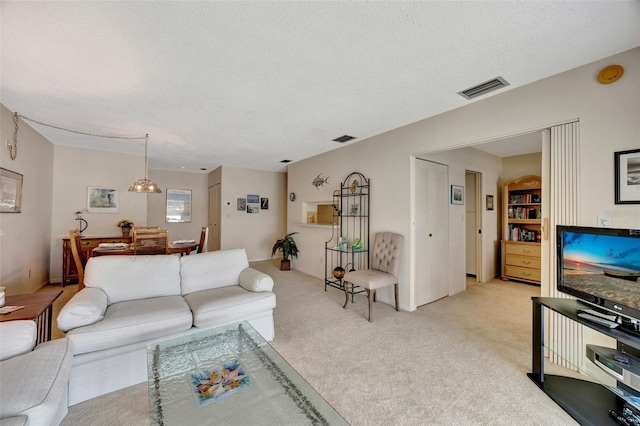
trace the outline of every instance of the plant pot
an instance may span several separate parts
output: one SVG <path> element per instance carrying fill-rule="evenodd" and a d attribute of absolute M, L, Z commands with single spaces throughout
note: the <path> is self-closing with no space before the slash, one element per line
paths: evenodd
<path fill-rule="evenodd" d="M 125 227 L 121 227 L 122 231 L 123 237 L 128 237 L 130 234 L 130 228 Z"/>
<path fill-rule="evenodd" d="M 290 260 L 288 259 L 282 259 L 280 265 L 280 270 L 284 271 L 286 270 L 290 270 Z"/>

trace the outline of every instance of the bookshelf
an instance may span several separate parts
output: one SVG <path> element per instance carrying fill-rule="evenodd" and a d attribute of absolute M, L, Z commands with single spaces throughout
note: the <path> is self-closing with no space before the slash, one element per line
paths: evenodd
<path fill-rule="evenodd" d="M 540 176 L 527 175 L 505 184 L 503 195 L 503 228 L 501 246 L 502 268 L 502 280 L 512 279 L 540 285 L 541 245 L 541 224 L 542 220 L 541 199 L 542 182 Z"/>

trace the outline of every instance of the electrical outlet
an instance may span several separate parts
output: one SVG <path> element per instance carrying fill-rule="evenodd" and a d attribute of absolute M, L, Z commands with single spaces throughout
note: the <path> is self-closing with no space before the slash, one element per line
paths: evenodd
<path fill-rule="evenodd" d="M 602 228 L 611 227 L 611 216 L 607 215 L 598 215 L 597 219 L 598 221 L 598 227 L 604 227 Z"/>

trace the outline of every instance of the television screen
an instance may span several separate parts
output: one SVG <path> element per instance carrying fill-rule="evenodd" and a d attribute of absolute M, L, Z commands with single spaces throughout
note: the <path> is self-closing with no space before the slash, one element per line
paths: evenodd
<path fill-rule="evenodd" d="M 640 319 L 640 261 L 640 230 L 567 226 L 557 226 L 558 279 L 557 286 L 559 291 L 570 294 L 592 304 L 631 318 Z"/>

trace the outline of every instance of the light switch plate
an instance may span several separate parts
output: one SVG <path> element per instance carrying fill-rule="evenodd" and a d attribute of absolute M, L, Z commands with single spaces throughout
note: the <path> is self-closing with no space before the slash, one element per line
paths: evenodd
<path fill-rule="evenodd" d="M 597 217 L 598 223 L 598 227 L 602 227 L 604 228 L 611 227 L 611 216 L 607 215 L 598 215 Z"/>

